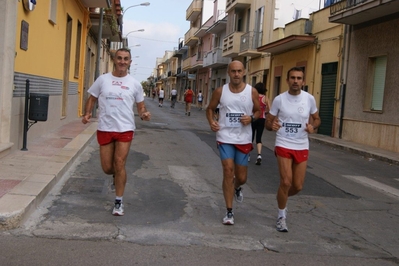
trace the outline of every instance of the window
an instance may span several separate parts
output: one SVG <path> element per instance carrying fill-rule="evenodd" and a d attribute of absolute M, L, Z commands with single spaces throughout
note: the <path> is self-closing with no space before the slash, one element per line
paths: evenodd
<path fill-rule="evenodd" d="M 75 65 L 74 76 L 75 78 L 79 78 L 80 62 L 81 44 L 82 26 L 82 25 L 78 20 L 77 31 L 76 45 L 75 56 Z"/>
<path fill-rule="evenodd" d="M 50 3 L 49 17 L 49 21 L 53 24 L 56 24 L 57 12 L 57 6 L 58 0 L 51 0 Z"/>
<path fill-rule="evenodd" d="M 264 7 L 262 7 L 255 11 L 255 19 L 254 38 L 254 48 L 260 47 L 262 44 L 262 35 L 263 29 L 264 11 Z"/>
<path fill-rule="evenodd" d="M 387 60 L 387 56 L 381 56 L 369 58 L 368 71 L 368 81 L 367 85 L 368 91 L 366 99 L 366 110 L 375 111 L 382 111 L 383 109 L 384 92 Z"/>

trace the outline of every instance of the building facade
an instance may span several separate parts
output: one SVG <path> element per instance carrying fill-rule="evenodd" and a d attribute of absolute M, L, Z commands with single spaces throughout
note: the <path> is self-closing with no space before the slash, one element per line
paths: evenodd
<path fill-rule="evenodd" d="M 48 99 L 47 120 L 37 122 L 41 126 L 33 125 L 29 130 L 28 138 L 34 138 L 47 133 L 81 116 L 82 112 L 85 92 L 94 80 L 97 74 L 112 70 L 110 45 L 112 41 L 120 41 L 120 22 L 117 18 L 121 13 L 120 0 L 52 0 L 34 1 L 24 0 L 22 1 L 8 1 L 0 7 L 0 15 L 2 22 L 0 26 L 0 32 L 2 36 L 6 36 L 0 45 L 0 57 L 1 61 L 0 72 L 1 85 L 0 90 L 1 99 L 0 108 L 1 112 L 0 121 L 1 128 L 0 141 L 0 157 L 5 155 L 14 150 L 22 148 L 25 118 L 25 100 L 29 97 L 30 103 L 35 99 Z M 101 27 L 104 35 L 98 36 L 99 23 L 100 13 L 96 14 L 92 7 L 101 8 L 104 22 Z M 30 92 L 39 96 L 25 97 L 27 83 Z M 109 38 L 106 32 L 111 32 Z M 98 57 L 102 60 L 92 59 Z"/>
<path fill-rule="evenodd" d="M 399 152 L 399 119 L 398 115 L 399 89 L 399 78 L 396 72 L 399 64 L 399 40 L 397 27 L 399 23 L 399 1 L 390 0 L 384 1 L 371 0 L 343 1 L 338 1 L 331 2 L 329 18 L 330 22 L 345 25 L 345 46 L 343 52 L 346 58 L 341 77 L 342 95 L 343 100 L 340 119 L 338 125 L 338 133 L 333 136 L 351 141 L 396 152 Z"/>

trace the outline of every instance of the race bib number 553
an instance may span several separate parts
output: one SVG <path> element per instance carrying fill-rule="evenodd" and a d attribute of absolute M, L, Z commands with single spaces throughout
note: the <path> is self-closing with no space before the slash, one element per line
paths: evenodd
<path fill-rule="evenodd" d="M 299 130 L 301 127 L 301 123 L 283 123 L 284 131 L 287 137 L 295 137 L 300 134 L 298 134 Z"/>

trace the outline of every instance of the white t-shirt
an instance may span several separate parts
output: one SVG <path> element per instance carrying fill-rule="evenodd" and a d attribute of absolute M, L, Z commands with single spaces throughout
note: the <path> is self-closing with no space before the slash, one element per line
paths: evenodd
<path fill-rule="evenodd" d="M 164 90 L 160 90 L 159 93 L 159 98 L 164 98 Z"/>
<path fill-rule="evenodd" d="M 177 90 L 176 89 L 172 89 L 171 91 L 171 95 L 174 96 L 178 95 L 177 94 Z"/>
<path fill-rule="evenodd" d="M 202 93 L 199 93 L 198 96 L 198 101 L 201 102 L 202 102 L 203 98 L 203 97 Z"/>
<path fill-rule="evenodd" d="M 133 107 L 135 103 L 139 103 L 144 101 L 143 89 L 140 83 L 130 75 L 123 77 L 114 77 L 111 72 L 100 76 L 97 79 L 89 89 L 88 92 L 95 97 L 98 98 L 98 130 L 110 132 L 119 132 L 134 131 L 135 129 L 134 112 Z"/>
<path fill-rule="evenodd" d="M 273 101 L 270 114 L 278 117 L 279 123 L 283 126 L 277 131 L 275 147 L 276 146 L 282 147 L 294 150 L 304 150 L 309 149 L 309 145 L 308 134 L 305 130 L 307 124 L 309 120 L 310 114 L 314 114 L 318 111 L 314 97 L 310 94 L 302 90 L 299 95 L 291 95 L 287 91 L 277 96 Z"/>
<path fill-rule="evenodd" d="M 251 115 L 253 110 L 252 91 L 252 86 L 247 84 L 243 91 L 239 93 L 232 93 L 229 88 L 229 84 L 225 84 L 222 89 L 222 92 L 220 100 L 219 113 L 219 122 L 220 130 L 216 132 L 216 140 L 223 143 L 234 144 L 250 144 L 252 141 L 252 131 L 251 124 L 244 126 L 240 121 L 241 115 Z"/>

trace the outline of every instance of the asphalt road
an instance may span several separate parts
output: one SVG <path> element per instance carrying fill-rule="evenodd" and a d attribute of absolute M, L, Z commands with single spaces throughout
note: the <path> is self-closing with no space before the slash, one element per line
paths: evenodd
<path fill-rule="evenodd" d="M 304 190 L 299 195 L 288 199 L 288 233 L 280 233 L 275 230 L 276 210 L 275 194 L 279 180 L 273 149 L 274 136 L 273 132 L 264 132 L 263 165 L 257 166 L 251 161 L 248 172 L 248 181 L 244 188 L 244 202 L 240 204 L 234 203 L 235 226 L 225 226 L 220 222 L 226 212 L 221 188 L 222 172 L 215 141 L 214 133 L 210 131 L 204 112 L 193 109 L 190 117 L 186 116 L 182 104 L 177 104 L 176 109 L 171 109 L 166 101 L 161 109 L 154 100 L 147 99 L 147 105 L 152 114 L 152 122 L 137 121 L 138 126 L 127 164 L 128 182 L 124 196 L 125 216 L 115 217 L 111 215 L 114 196 L 111 177 L 102 173 L 99 160 L 98 147 L 95 139 L 85 150 L 75 164 L 46 198 L 29 220 L 21 228 L 0 233 L 0 253 L 3 265 L 142 265 L 240 265 L 244 264 L 267 265 L 397 265 L 399 261 L 399 240 L 396 233 L 399 228 L 399 199 L 375 188 L 358 183 L 359 179 L 372 180 L 398 189 L 399 167 L 363 157 L 312 142 Z"/>

